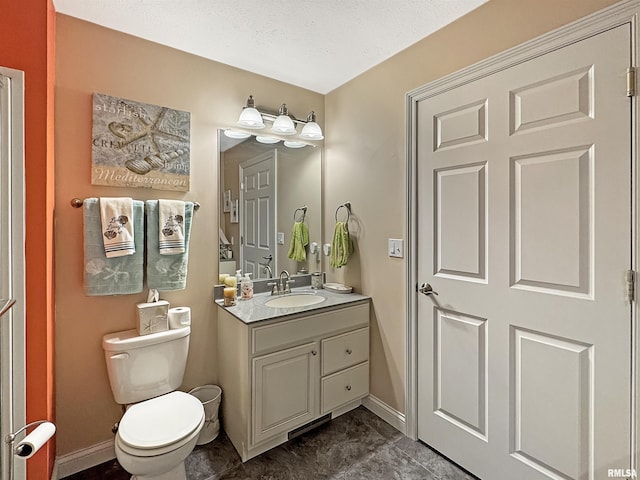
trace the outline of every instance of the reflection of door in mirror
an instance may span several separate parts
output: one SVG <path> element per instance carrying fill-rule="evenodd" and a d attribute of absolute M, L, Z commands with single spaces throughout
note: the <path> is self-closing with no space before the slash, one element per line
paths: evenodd
<path fill-rule="evenodd" d="M 253 278 L 263 278 L 264 269 L 259 266 L 270 256 L 276 258 L 275 220 L 276 170 L 277 151 L 273 149 L 263 154 L 240 163 L 240 171 L 239 178 L 241 178 L 240 221 L 241 249 L 240 262 L 243 273 L 251 273 Z"/>

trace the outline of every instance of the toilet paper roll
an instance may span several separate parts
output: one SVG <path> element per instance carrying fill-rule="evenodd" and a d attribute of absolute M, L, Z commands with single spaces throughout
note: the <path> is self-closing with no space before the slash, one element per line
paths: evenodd
<path fill-rule="evenodd" d="M 55 433 L 56 429 L 55 425 L 50 422 L 45 422 L 37 427 L 20 442 L 16 446 L 14 451 L 17 456 L 27 459 L 32 457 L 53 435 Z"/>
<path fill-rule="evenodd" d="M 168 313 L 169 327 L 171 329 L 181 328 L 190 325 L 191 321 L 191 314 L 190 307 L 175 307 L 169 309 Z"/>

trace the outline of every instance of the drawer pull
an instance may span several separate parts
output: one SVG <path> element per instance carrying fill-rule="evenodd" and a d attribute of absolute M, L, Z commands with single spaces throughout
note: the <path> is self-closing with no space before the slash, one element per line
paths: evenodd
<path fill-rule="evenodd" d="M 346 351 L 347 354 L 350 355 L 352 354 L 352 350 L 349 348 L 347 348 Z"/>
<path fill-rule="evenodd" d="M 312 350 L 311 353 L 314 357 L 315 356 L 317 355 L 317 351 L 316 350 Z"/>
<path fill-rule="evenodd" d="M 346 388 L 347 391 L 351 391 L 352 388 L 351 385 L 347 385 Z"/>

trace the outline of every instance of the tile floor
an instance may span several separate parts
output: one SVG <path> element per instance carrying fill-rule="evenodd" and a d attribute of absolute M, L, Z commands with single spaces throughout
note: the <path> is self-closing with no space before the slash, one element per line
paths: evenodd
<path fill-rule="evenodd" d="M 263 454 L 243 464 L 230 441 L 223 433 L 213 442 L 196 448 L 186 461 L 187 479 L 192 480 L 371 480 L 471 480 L 476 479 L 423 444 L 409 439 L 363 407 L 359 407 L 309 432 Z M 114 460 L 65 478 L 69 480 L 129 480 L 129 476 Z"/>

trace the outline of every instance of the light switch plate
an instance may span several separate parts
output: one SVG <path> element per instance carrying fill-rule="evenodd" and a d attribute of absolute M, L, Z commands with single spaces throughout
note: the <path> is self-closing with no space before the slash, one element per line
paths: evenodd
<path fill-rule="evenodd" d="M 284 232 L 277 232 L 277 243 L 280 245 L 284 245 L 285 241 L 285 236 Z"/>
<path fill-rule="evenodd" d="M 391 257 L 402 258 L 404 252 L 403 243 L 403 239 L 388 239 L 388 255 Z"/>

